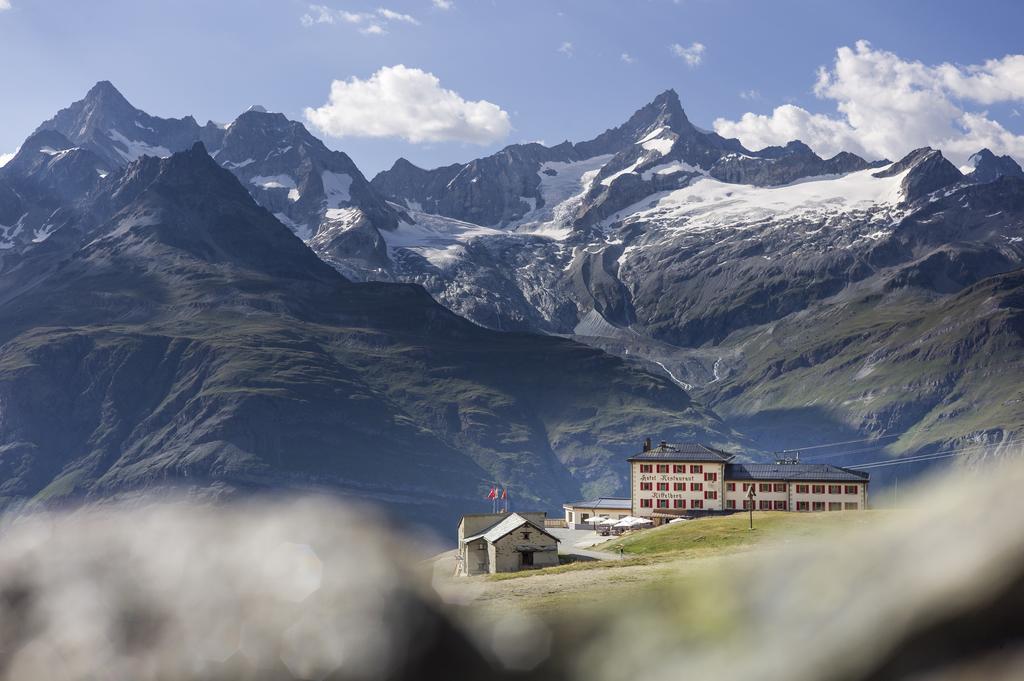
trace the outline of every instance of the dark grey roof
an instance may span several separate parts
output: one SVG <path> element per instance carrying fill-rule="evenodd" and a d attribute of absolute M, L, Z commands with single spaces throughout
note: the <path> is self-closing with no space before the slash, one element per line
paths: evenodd
<path fill-rule="evenodd" d="M 602 497 L 595 499 L 575 502 L 565 505 L 569 506 L 587 508 L 598 508 L 622 510 L 631 509 L 631 499 L 627 498 L 618 498 Z"/>
<path fill-rule="evenodd" d="M 865 472 L 857 471 L 828 464 L 811 464 L 807 463 L 795 464 L 761 463 L 736 463 L 726 465 L 724 476 L 726 480 L 770 480 L 832 482 L 864 482 L 868 480 L 869 474 Z"/>
<path fill-rule="evenodd" d="M 529 525 L 540 532 L 549 536 L 559 542 L 558 538 L 553 535 L 544 528 L 532 522 L 528 519 L 513 512 L 497 523 L 471 536 L 463 538 L 466 543 L 482 538 L 488 542 L 493 543 L 515 530 L 524 525 Z"/>
<path fill-rule="evenodd" d="M 734 455 L 708 447 L 699 443 L 682 443 L 684 444 L 672 445 L 667 444 L 657 446 L 650 450 L 633 456 L 628 461 L 665 461 L 708 462 L 719 463 L 731 461 Z"/>

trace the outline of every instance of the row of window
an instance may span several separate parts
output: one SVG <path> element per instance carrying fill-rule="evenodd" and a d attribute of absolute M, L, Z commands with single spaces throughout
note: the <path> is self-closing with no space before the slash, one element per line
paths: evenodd
<path fill-rule="evenodd" d="M 651 464 L 640 464 L 640 473 L 664 473 L 683 474 L 687 473 L 687 466 L 679 464 L 657 464 L 656 466 Z M 702 465 L 689 465 L 689 473 L 694 474 L 704 474 L 705 481 L 717 481 L 718 477 L 718 472 L 712 472 L 704 473 Z"/>
<path fill-rule="evenodd" d="M 671 483 L 671 491 L 682 492 L 687 490 L 687 483 L 680 483 Z M 655 483 L 647 482 L 640 482 L 640 491 L 651 491 L 655 489 Z M 657 491 L 670 491 L 670 483 L 664 482 L 658 482 L 656 486 Z M 704 491 L 704 487 L 703 483 L 690 483 L 689 486 L 690 491 Z"/>
<path fill-rule="evenodd" d="M 666 509 L 670 507 L 671 502 L 671 508 L 678 509 L 687 509 L 687 500 L 683 499 L 676 499 L 672 500 L 662 499 L 655 500 L 649 499 L 641 499 L 640 504 L 641 508 L 650 508 L 655 507 L 661 509 Z M 701 509 L 704 507 L 702 499 L 693 499 L 689 501 L 689 508 L 694 509 Z"/>
<path fill-rule="evenodd" d="M 796 511 L 825 511 L 858 510 L 859 506 L 858 502 L 820 502 L 796 501 Z M 776 500 L 774 501 L 762 500 L 757 503 L 756 508 L 760 510 L 788 510 L 788 502 Z M 725 509 L 736 509 L 738 503 L 734 500 L 726 500 Z M 742 506 L 743 510 L 749 510 L 752 504 L 751 500 L 742 500 Z"/>
<path fill-rule="evenodd" d="M 795 484 L 795 490 L 796 494 L 843 494 L 854 495 L 859 493 L 858 485 L 821 485 Z M 787 483 L 756 483 L 757 492 L 787 492 Z M 742 483 L 742 492 L 748 492 L 751 487 L 755 487 L 755 483 Z M 726 482 L 726 491 L 736 491 L 736 483 Z"/>
<path fill-rule="evenodd" d="M 795 506 L 797 511 L 829 511 L 858 510 L 860 505 L 856 502 L 818 502 L 798 501 Z M 687 499 L 656 499 L 645 498 L 640 500 L 640 507 L 665 509 L 669 508 L 680 509 L 687 509 Z M 773 510 L 784 511 L 788 510 L 788 502 L 778 500 L 772 501 L 762 500 L 757 503 L 756 509 L 766 511 Z M 703 499 L 690 499 L 688 508 L 695 509 L 704 509 Z M 725 500 L 725 509 L 737 509 L 737 500 Z M 751 500 L 742 500 L 742 506 L 743 510 L 749 510 L 752 504 Z"/>

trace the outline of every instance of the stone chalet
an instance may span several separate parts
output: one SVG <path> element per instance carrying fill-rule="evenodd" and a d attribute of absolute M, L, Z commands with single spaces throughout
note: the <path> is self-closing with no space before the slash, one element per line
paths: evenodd
<path fill-rule="evenodd" d="M 457 574 L 466 576 L 489 573 L 513 572 L 525 569 L 548 567 L 558 565 L 558 539 L 544 528 L 546 512 L 523 513 L 499 513 L 466 515 L 460 520 L 458 532 Z"/>
<path fill-rule="evenodd" d="M 689 517 L 750 508 L 751 502 L 756 510 L 795 511 L 846 511 L 866 509 L 869 474 L 829 464 L 811 464 L 788 460 L 771 463 L 733 463 L 734 455 L 696 443 L 673 445 L 664 442 L 653 448 L 648 439 L 642 452 L 630 458 L 631 486 L 631 515 L 650 518 L 657 525 L 681 516 Z M 752 500 L 748 497 L 751 487 L 756 495 Z"/>

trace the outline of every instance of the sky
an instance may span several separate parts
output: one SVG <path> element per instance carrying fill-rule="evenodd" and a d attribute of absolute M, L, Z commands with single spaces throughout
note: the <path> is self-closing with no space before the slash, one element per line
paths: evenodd
<path fill-rule="evenodd" d="M 1024 24 L 1024 2 L 950 1 L 711 0 L 268 0 L 0 0 L 0 151 L 12 153 L 38 124 L 80 97 L 98 80 L 111 80 L 132 103 L 151 114 L 227 122 L 255 103 L 303 122 L 331 147 L 347 152 L 369 177 L 403 157 L 424 168 L 468 161 L 517 142 L 585 140 L 619 123 L 662 91 L 674 87 L 693 123 L 739 139 L 753 149 L 799 137 L 824 156 L 846 149 L 870 158 L 896 157 L 920 145 L 938 146 L 959 165 L 983 145 L 1024 160 L 1024 48 L 1018 28 Z"/>

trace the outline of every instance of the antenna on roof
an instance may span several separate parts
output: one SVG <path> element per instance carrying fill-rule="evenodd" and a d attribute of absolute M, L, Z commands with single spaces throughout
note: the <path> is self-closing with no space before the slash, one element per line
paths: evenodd
<path fill-rule="evenodd" d="M 791 464 L 800 464 L 800 450 L 786 449 L 779 452 L 775 452 L 776 458 L 776 464 L 780 465 Z"/>

